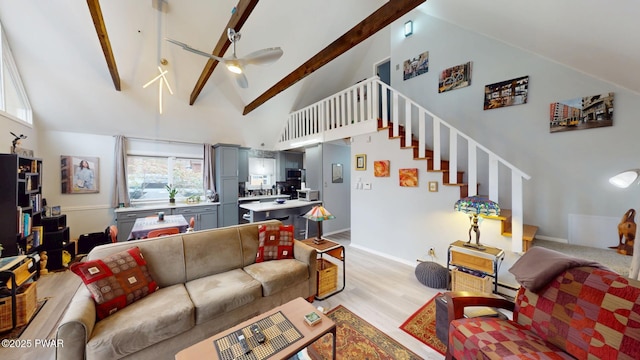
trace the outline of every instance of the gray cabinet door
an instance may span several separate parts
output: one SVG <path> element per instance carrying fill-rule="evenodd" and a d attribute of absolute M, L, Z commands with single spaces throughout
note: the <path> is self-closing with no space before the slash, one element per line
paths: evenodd
<path fill-rule="evenodd" d="M 196 230 L 200 230 L 213 229 L 219 227 L 217 226 L 218 222 L 217 207 L 214 207 L 213 209 L 206 211 L 201 212 L 196 223 Z"/>
<path fill-rule="evenodd" d="M 238 154 L 238 182 L 245 182 L 249 181 L 249 148 L 240 148 Z"/>

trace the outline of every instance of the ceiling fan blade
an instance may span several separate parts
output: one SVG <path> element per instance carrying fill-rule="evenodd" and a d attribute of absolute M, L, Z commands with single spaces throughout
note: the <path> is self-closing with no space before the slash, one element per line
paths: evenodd
<path fill-rule="evenodd" d="M 167 41 L 177 45 L 181 47 L 185 50 L 203 56 L 211 58 L 220 62 L 222 62 L 226 61 L 226 59 L 198 50 L 193 48 L 187 44 L 170 38 L 165 38 Z"/>
<path fill-rule="evenodd" d="M 259 65 L 264 65 L 272 63 L 278 60 L 283 54 L 283 50 L 279 47 L 275 47 L 271 48 L 267 48 L 253 52 L 249 54 L 241 59 L 244 63 L 248 64 Z"/>
<path fill-rule="evenodd" d="M 237 83 L 240 88 L 248 88 L 248 81 L 245 75 L 244 76 L 244 72 L 243 72 L 239 74 L 233 73 L 231 73 L 236 80 Z"/>

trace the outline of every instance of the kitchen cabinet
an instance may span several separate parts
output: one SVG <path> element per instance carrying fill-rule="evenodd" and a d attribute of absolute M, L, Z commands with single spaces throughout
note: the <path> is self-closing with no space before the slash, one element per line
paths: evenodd
<path fill-rule="evenodd" d="M 240 147 L 238 151 L 238 182 L 245 182 L 249 181 L 249 148 L 244 148 Z"/>
<path fill-rule="evenodd" d="M 222 227 L 234 225 L 238 225 L 237 209 L 239 178 L 238 180 L 239 152 L 239 145 L 217 144 L 214 145 L 215 153 L 215 171 L 216 189 L 219 194 L 220 205 L 218 209 L 218 226 Z"/>
<path fill-rule="evenodd" d="M 137 218 L 142 218 L 152 216 L 158 216 L 158 212 L 164 212 L 165 215 L 183 215 L 188 222 L 192 216 L 197 224 L 195 230 L 202 230 L 216 228 L 218 227 L 218 203 L 207 203 L 183 204 L 148 206 L 136 208 L 119 208 L 115 210 L 118 230 L 118 242 L 127 241 L 133 227 Z"/>
<path fill-rule="evenodd" d="M 193 206 L 177 208 L 173 209 L 172 215 L 180 214 L 184 216 L 188 222 L 193 217 L 195 221 L 195 231 L 208 229 L 217 228 L 217 220 L 218 222 L 217 213 L 217 205 L 206 205 L 204 206 Z"/>

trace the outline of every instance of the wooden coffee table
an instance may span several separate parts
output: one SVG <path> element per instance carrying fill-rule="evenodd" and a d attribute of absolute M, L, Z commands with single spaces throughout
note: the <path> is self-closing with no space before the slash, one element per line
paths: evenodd
<path fill-rule="evenodd" d="M 331 333 L 333 337 L 333 347 L 332 358 L 335 359 L 336 353 L 336 324 L 329 318 L 325 315 L 321 313 L 311 304 L 302 298 L 297 298 L 283 305 L 277 307 L 211 337 L 183 350 L 176 354 L 175 359 L 179 360 L 202 359 L 212 359 L 216 360 L 220 359 L 215 344 L 216 341 L 247 327 L 254 323 L 265 319 L 279 312 L 286 317 L 302 336 L 302 337 L 270 356 L 269 359 L 288 359 L 326 334 Z M 322 318 L 321 322 L 313 326 L 308 325 L 305 321 L 304 315 L 314 311 Z M 270 342 L 268 336 L 266 342 Z"/>

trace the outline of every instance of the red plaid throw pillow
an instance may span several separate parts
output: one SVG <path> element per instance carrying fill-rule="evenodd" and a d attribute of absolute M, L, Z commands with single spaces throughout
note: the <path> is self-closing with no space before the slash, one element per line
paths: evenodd
<path fill-rule="evenodd" d="M 93 260 L 81 263 L 75 263 L 69 269 L 80 277 L 92 295 L 96 305 L 98 320 L 103 319 L 130 304 L 156 291 L 158 286 L 149 273 L 146 263 L 138 247 L 135 247 L 109 256 L 103 259 Z"/>
<path fill-rule="evenodd" d="M 270 260 L 285 259 L 293 258 L 294 225 L 259 225 L 259 244 L 256 262 L 261 262 Z"/>

